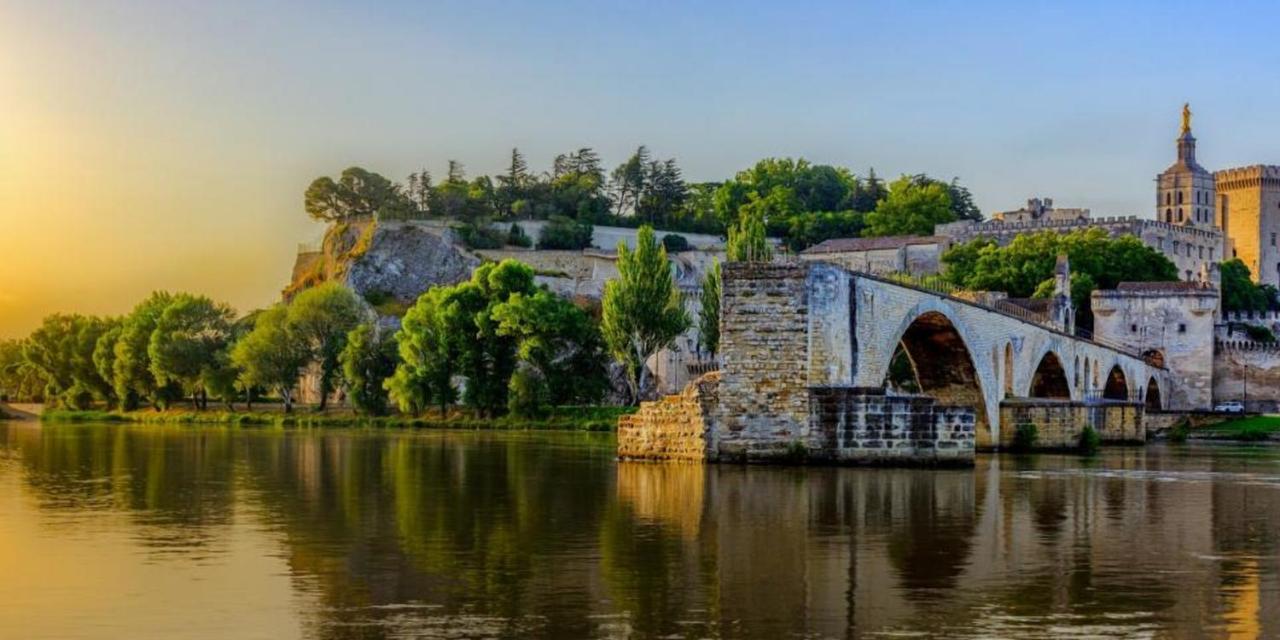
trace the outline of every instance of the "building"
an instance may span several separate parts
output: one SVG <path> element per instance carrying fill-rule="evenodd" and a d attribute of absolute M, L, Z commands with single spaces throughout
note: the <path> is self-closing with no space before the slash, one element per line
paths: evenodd
<path fill-rule="evenodd" d="M 801 260 L 829 262 L 856 271 L 885 274 L 890 273 L 934 274 L 940 271 L 941 256 L 951 244 L 950 239 L 942 236 L 893 236 L 891 237 L 829 239 L 802 251 L 800 255 Z"/>
<path fill-rule="evenodd" d="M 1176 141 L 1177 156 L 1176 161 L 1156 178 L 1157 188 L 1156 219 L 1167 223 L 1188 225 L 1211 229 L 1218 229 L 1214 208 L 1216 204 L 1214 175 L 1198 164 L 1196 157 L 1196 141 L 1191 132 L 1191 112 L 1188 105 L 1184 104 L 1180 134 Z"/>
<path fill-rule="evenodd" d="M 1085 208 L 1054 208 L 1052 198 L 1032 198 L 1027 200 L 1026 206 L 1020 209 L 994 213 L 991 219 L 1007 223 L 1025 223 L 1043 220 L 1048 221 L 1067 222 L 1086 219 L 1090 218 L 1090 210 Z"/>
<path fill-rule="evenodd" d="M 1280 231 L 1280 166 L 1266 165 L 1254 165 L 1217 171 L 1214 175 L 1217 194 L 1217 218 L 1228 239 L 1230 257 L 1239 258 L 1249 269 L 1255 280 L 1265 284 L 1280 285 L 1280 249 L 1277 245 L 1277 235 Z"/>

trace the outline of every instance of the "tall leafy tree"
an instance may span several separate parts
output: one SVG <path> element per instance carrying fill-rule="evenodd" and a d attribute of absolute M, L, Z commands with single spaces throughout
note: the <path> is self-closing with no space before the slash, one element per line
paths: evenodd
<path fill-rule="evenodd" d="M 231 335 L 232 310 L 226 305 L 217 303 L 206 297 L 179 293 L 159 316 L 148 343 L 148 356 L 151 373 L 158 385 L 175 384 L 190 396 L 193 406 L 207 409 L 208 383 L 212 380 L 220 381 L 225 377 L 220 370 L 227 366 L 225 354 Z"/>
<path fill-rule="evenodd" d="M 308 351 L 310 358 L 319 368 L 320 394 L 319 411 L 327 407 L 327 398 L 336 386 L 339 365 L 338 358 L 346 343 L 346 337 L 364 318 L 366 311 L 364 304 L 351 290 L 334 281 L 307 290 L 297 296 L 288 306 L 288 317 L 289 331 Z"/>
<path fill-rule="evenodd" d="M 518 358 L 528 374 L 518 383 L 528 388 L 518 390 L 513 379 L 508 393 L 540 399 L 555 405 L 592 403 L 599 400 L 606 390 L 607 373 L 604 366 L 603 341 L 599 328 L 589 315 L 576 305 L 545 289 L 540 289 L 532 293 L 516 293 L 493 309 L 493 317 L 498 323 L 497 334 L 515 338 Z M 528 415 L 531 403 L 523 399 L 518 403 Z M 512 404 L 509 394 L 509 409 Z"/>
<path fill-rule="evenodd" d="M 699 343 L 702 350 L 708 353 L 714 358 L 719 351 L 720 333 L 719 325 L 722 289 L 721 270 L 719 261 L 714 261 L 703 277 L 700 294 L 699 333 Z"/>
<path fill-rule="evenodd" d="M 514 217 L 518 209 L 525 209 L 516 205 L 528 197 L 528 188 L 532 180 L 526 160 L 517 148 L 513 148 L 509 164 L 505 173 L 497 177 L 498 184 L 496 194 L 499 205 L 498 213 L 505 217 Z"/>
<path fill-rule="evenodd" d="M 383 383 L 402 412 L 417 413 L 436 405 L 443 417 L 448 406 L 457 400 L 457 391 L 452 380 L 458 368 L 457 341 L 452 334 L 446 314 L 452 292 L 450 287 L 435 287 L 423 294 L 402 318 L 401 327 L 395 336 L 399 362 L 393 375 Z"/>
<path fill-rule="evenodd" d="M 241 385 L 245 388 L 260 387 L 275 391 L 281 399 L 286 413 L 291 412 L 293 405 L 293 390 L 298 381 L 300 373 L 311 357 L 311 351 L 303 340 L 291 333 L 289 319 L 289 310 L 284 304 L 271 307 L 257 315 L 253 329 L 236 343 L 231 351 L 230 361 L 239 371 Z"/>
<path fill-rule="evenodd" d="M 637 402 L 648 380 L 646 361 L 658 351 L 671 345 L 679 335 L 689 327 L 690 321 L 675 284 L 665 250 L 656 240 L 651 227 L 640 227 L 634 252 L 621 241 L 618 246 L 618 278 L 607 282 L 604 289 L 602 328 L 606 343 L 613 356 L 625 366 L 633 400 Z"/>
<path fill-rule="evenodd" d="M 1277 297 L 1275 288 L 1268 285 L 1260 285 L 1253 282 L 1249 268 L 1240 259 L 1231 259 L 1220 264 L 1222 300 L 1223 309 L 1227 311 L 1258 311 L 1275 310 L 1280 308 L 1280 301 Z"/>
<path fill-rule="evenodd" d="M 726 259 L 731 262 L 767 262 L 773 259 L 772 247 L 765 234 L 765 226 L 759 214 L 753 211 L 746 211 L 740 220 L 729 228 L 728 239 L 726 246 Z"/>
<path fill-rule="evenodd" d="M 416 209 L 410 199 L 402 191 L 399 185 L 378 174 L 359 167 L 350 167 L 342 172 L 337 181 L 325 176 L 315 179 L 309 186 L 304 195 L 304 209 L 315 219 L 325 221 L 335 221 L 378 214 L 389 214 L 393 217 L 406 217 L 406 210 Z"/>
<path fill-rule="evenodd" d="M 647 168 L 650 162 L 648 149 L 643 145 L 638 147 L 635 153 L 613 171 L 611 181 L 615 213 L 620 216 L 624 216 L 637 213 L 639 202 L 645 186 Z"/>
<path fill-rule="evenodd" d="M 875 210 L 867 215 L 866 236 L 925 235 L 933 234 L 934 225 L 954 221 L 955 217 L 951 210 L 952 203 L 947 185 L 934 182 L 920 184 L 907 175 L 890 184 L 888 193 L 877 205 Z"/>
<path fill-rule="evenodd" d="M 153 375 L 148 352 L 151 336 L 163 312 L 173 300 L 174 296 L 166 292 L 155 292 L 138 304 L 123 321 L 120 336 L 114 345 L 113 384 L 116 395 L 125 409 L 133 409 L 142 399 L 150 402 L 153 407 L 162 408 L 174 397 L 176 390 L 171 386 L 158 383 Z"/>
<path fill-rule="evenodd" d="M 388 407 L 388 394 L 383 383 L 394 374 L 397 362 L 397 345 L 391 335 L 373 322 L 363 322 L 348 334 L 345 346 L 339 357 L 352 405 L 358 412 L 373 415 L 385 415 Z"/>

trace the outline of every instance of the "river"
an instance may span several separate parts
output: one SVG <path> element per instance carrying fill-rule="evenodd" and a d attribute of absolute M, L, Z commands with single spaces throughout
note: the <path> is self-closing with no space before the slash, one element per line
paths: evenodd
<path fill-rule="evenodd" d="M 919 636 L 972 637 L 1280 637 L 1280 450 L 1264 447 L 1193 445 L 1109 449 L 1093 460 L 1067 456 L 980 456 L 974 470 L 749 467 L 618 463 L 608 434 L 218 428 L 0 423 L 0 638 L 830 638 Z"/>

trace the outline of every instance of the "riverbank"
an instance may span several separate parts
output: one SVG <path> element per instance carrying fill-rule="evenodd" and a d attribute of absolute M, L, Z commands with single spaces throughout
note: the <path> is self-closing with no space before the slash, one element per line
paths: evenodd
<path fill-rule="evenodd" d="M 63 410 L 48 410 L 39 417 L 45 423 L 90 423 L 187 424 L 243 426 L 304 427 L 347 427 L 524 430 L 613 431 L 620 416 L 634 412 L 634 407 L 583 406 L 579 407 L 557 407 L 541 418 L 525 419 L 511 417 L 483 418 L 459 410 L 442 416 L 425 415 L 419 416 L 398 415 L 377 417 L 357 415 L 347 409 L 321 413 L 299 408 L 289 414 L 279 410 L 266 410 L 247 412 L 211 410 L 201 411 L 172 409 L 163 411 L 143 410 L 125 412 L 94 410 L 79 411 Z"/>
<path fill-rule="evenodd" d="M 1205 440 L 1216 440 L 1246 442 L 1280 442 L 1280 415 L 1259 415 L 1224 421 L 1198 428 L 1190 429 L 1186 434 L 1186 439 Z"/>

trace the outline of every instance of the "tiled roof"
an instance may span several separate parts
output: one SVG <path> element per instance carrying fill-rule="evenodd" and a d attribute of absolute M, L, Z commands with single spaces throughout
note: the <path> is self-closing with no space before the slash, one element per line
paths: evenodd
<path fill-rule="evenodd" d="M 887 237 L 859 238 L 844 238 L 828 239 L 801 252 L 805 254 L 839 253 L 891 249 L 898 249 L 911 245 L 934 244 L 942 244 L 948 239 L 942 236 L 891 236 Z"/>

